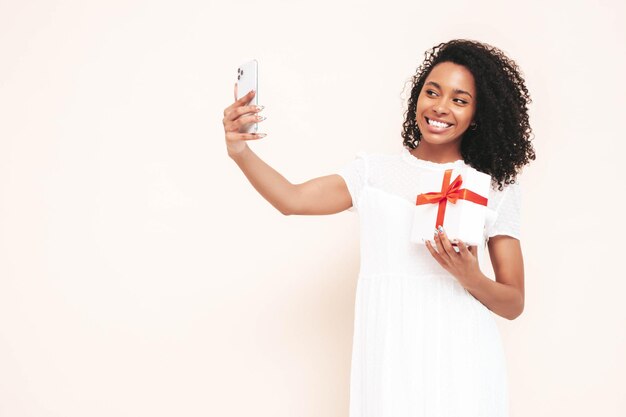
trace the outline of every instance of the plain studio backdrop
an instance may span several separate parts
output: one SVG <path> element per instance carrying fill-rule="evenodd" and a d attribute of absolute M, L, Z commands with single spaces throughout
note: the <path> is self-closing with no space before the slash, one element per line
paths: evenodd
<path fill-rule="evenodd" d="M 526 270 L 526 311 L 512 322 L 496 316 L 506 350 L 512 417 L 590 416 L 617 417 L 626 414 L 624 387 L 626 339 L 623 198 L 624 111 L 626 107 L 624 3 L 620 1 L 443 2 L 281 1 L 4 1 L 0 2 L 0 413 L 1 417 L 200 416 L 347 416 L 354 300 L 359 258 L 358 216 L 348 211 L 331 216 L 283 216 L 256 192 L 226 152 L 222 122 L 224 108 L 232 103 L 237 65 L 255 57 L 260 63 L 259 99 L 268 118 L 259 128 L 269 136 L 249 146 L 293 184 L 336 172 L 352 160 L 357 151 L 394 152 L 401 150 L 401 129 L 410 79 L 430 47 L 454 38 L 476 39 L 499 47 L 520 65 L 532 98 L 530 117 L 538 159 L 523 171 L 522 244 Z"/>

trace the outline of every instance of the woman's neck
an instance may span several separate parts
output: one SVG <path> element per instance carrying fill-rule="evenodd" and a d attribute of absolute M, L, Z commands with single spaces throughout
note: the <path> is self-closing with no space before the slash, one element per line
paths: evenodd
<path fill-rule="evenodd" d="M 451 146 L 443 145 L 434 145 L 421 141 L 418 147 L 410 152 L 419 159 L 439 163 L 444 163 L 453 162 L 459 160 L 463 160 L 460 150 L 460 147 L 456 144 L 452 143 Z"/>

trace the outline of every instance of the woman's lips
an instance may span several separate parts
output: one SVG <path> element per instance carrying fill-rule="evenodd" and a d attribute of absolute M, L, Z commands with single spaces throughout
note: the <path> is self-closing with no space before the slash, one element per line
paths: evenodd
<path fill-rule="evenodd" d="M 428 123 L 428 118 L 424 117 L 424 122 L 425 120 L 427 130 L 432 133 L 440 133 L 449 130 L 455 125 L 451 125 L 447 127 L 442 127 L 434 126 Z"/>

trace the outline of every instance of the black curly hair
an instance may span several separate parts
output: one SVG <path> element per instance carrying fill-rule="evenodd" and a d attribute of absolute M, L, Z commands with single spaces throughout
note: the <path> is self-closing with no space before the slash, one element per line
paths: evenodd
<path fill-rule="evenodd" d="M 499 190 L 503 190 L 503 184 L 515 183 L 515 179 L 523 166 L 535 159 L 535 152 L 531 143 L 532 130 L 530 126 L 527 105 L 532 102 L 519 67 L 499 49 L 490 45 L 468 39 L 457 39 L 437 45 L 426 52 L 424 61 L 418 68 L 412 79 L 412 87 L 404 122 L 402 135 L 404 145 L 414 149 L 418 147 L 422 136 L 416 124 L 416 107 L 418 98 L 427 77 L 436 65 L 443 62 L 451 62 L 465 67 L 473 74 L 476 90 L 476 109 L 474 120 L 478 126 L 475 130 L 467 129 L 463 134 L 460 151 L 464 161 L 469 165 L 482 172 L 489 174 Z"/>

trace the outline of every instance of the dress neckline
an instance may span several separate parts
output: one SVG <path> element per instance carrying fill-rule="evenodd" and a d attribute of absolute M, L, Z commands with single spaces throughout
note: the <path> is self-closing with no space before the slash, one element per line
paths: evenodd
<path fill-rule="evenodd" d="M 423 160 L 410 153 L 409 149 L 405 145 L 402 148 L 402 155 L 403 159 L 409 163 L 422 167 L 434 169 L 444 169 L 457 167 L 465 165 L 465 161 L 461 159 L 450 162 L 443 163 L 439 163 L 425 160 Z"/>

